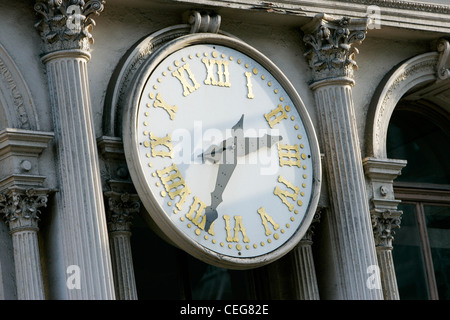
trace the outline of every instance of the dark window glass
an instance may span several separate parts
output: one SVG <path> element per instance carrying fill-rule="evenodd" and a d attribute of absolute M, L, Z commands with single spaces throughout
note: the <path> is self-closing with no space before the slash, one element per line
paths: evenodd
<path fill-rule="evenodd" d="M 405 110 L 394 111 L 391 119 L 388 132 L 387 143 L 387 148 L 388 158 L 397 159 L 404 159 L 408 161 L 407 166 L 402 170 L 402 174 L 395 180 L 399 181 L 441 184 L 450 184 L 450 137 L 448 133 L 450 129 L 450 125 L 444 130 L 434 121 L 418 113 Z"/>
<path fill-rule="evenodd" d="M 429 296 L 426 277 L 426 270 L 423 255 L 423 249 L 418 226 L 417 216 L 414 204 L 402 204 L 398 206 L 403 212 L 401 226 L 400 230 L 396 234 L 394 242 L 393 256 L 399 290 L 401 299 L 429 299 Z"/>
<path fill-rule="evenodd" d="M 166 299 L 170 300 L 193 299 L 223 300 L 228 299 L 251 299 L 255 298 L 251 271 L 240 271 L 221 268 L 206 264 L 169 244 L 152 231 L 141 217 L 137 216 L 133 221 L 131 241 L 138 299 L 142 300 L 151 299 Z"/>
<path fill-rule="evenodd" d="M 450 298 L 450 206 L 445 206 L 425 205 L 424 210 L 428 235 L 430 244 L 434 270 L 436 281 L 439 298 L 449 300 Z"/>
<path fill-rule="evenodd" d="M 398 286 L 401 299 L 450 299 L 450 118 L 448 114 L 437 108 L 426 105 L 415 104 L 411 105 L 401 102 L 392 115 L 388 131 L 386 148 L 388 158 L 407 160 L 407 165 L 394 183 L 396 198 L 404 201 L 398 208 L 403 211 L 401 226 L 395 234 L 393 255 Z"/>

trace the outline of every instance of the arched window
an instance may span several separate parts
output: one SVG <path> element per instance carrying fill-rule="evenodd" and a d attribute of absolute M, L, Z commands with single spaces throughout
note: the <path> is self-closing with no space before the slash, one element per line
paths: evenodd
<path fill-rule="evenodd" d="M 403 211 L 401 226 L 396 233 L 393 254 L 400 299 L 450 299 L 450 114 L 442 109 L 428 103 L 400 101 L 393 113 L 389 124 L 386 145 L 388 159 L 405 159 L 408 163 L 394 183 L 395 197 L 403 202 L 398 207 Z"/>

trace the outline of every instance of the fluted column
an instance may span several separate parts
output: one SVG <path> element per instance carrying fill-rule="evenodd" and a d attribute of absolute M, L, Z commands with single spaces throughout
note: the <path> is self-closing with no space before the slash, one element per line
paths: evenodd
<path fill-rule="evenodd" d="M 137 195 L 131 195 L 127 193 L 118 193 L 113 191 L 109 191 L 104 194 L 108 200 L 108 205 L 107 216 L 113 271 L 116 290 L 116 296 L 118 300 L 137 300 L 137 292 L 136 288 L 132 255 L 130 239 L 131 235 L 131 223 L 134 214 L 139 212 L 140 204 Z"/>
<path fill-rule="evenodd" d="M 59 191 L 56 196 L 58 221 L 61 225 L 60 232 L 62 244 L 62 259 L 64 266 L 59 271 L 61 277 L 66 277 L 66 269 L 73 264 L 80 268 L 80 288 L 64 288 L 68 299 L 115 299 L 108 237 L 99 168 L 99 164 L 92 118 L 87 64 L 90 58 L 90 46 L 93 42 L 91 31 L 94 23 L 89 15 L 101 13 L 104 1 L 94 0 L 83 1 L 79 0 L 36 1 L 35 10 L 43 17 L 36 25 L 40 32 L 44 47 L 42 61 L 46 67 L 50 99 L 53 115 L 57 156 L 57 170 L 59 181 Z"/>
<path fill-rule="evenodd" d="M 339 299 L 383 299 L 381 290 L 371 289 L 365 285 L 368 277 L 367 268 L 378 264 L 375 249 L 363 170 L 352 95 L 353 71 L 356 67 L 354 56 L 357 50 L 353 45 L 362 41 L 366 34 L 368 19 L 353 19 L 347 18 L 335 19 L 321 13 L 301 29 L 306 33 L 303 39 L 309 50 L 306 54 L 312 70 L 313 79 L 311 87 L 314 93 L 319 121 L 321 139 L 329 190 L 331 206 L 330 220 L 333 252 L 336 261 L 333 261 L 336 269 Z"/>
<path fill-rule="evenodd" d="M 318 300 L 320 299 L 314 262 L 312 249 L 314 228 L 318 222 L 319 224 L 321 213 L 324 208 L 318 208 L 312 222 L 305 235 L 293 251 L 293 256 L 298 285 L 298 299 L 303 300 Z"/>
<path fill-rule="evenodd" d="M 20 300 L 41 300 L 45 299 L 44 289 L 37 234 L 39 229 L 38 224 L 40 212 L 39 208 L 47 205 L 48 191 L 44 189 L 39 190 L 31 189 L 24 189 L 13 187 L 0 195 L 0 212 L 7 223 L 9 227 L 13 245 L 15 269 L 17 292 L 17 298 Z"/>

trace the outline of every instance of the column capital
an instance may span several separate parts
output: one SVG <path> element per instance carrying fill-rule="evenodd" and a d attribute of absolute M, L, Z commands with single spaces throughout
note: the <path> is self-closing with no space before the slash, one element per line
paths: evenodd
<path fill-rule="evenodd" d="M 37 0 L 34 9 L 42 18 L 34 25 L 39 31 L 44 44 L 44 49 L 45 53 L 61 50 L 71 50 L 75 49 L 89 52 L 90 46 L 94 41 L 91 32 L 95 22 L 90 16 L 93 15 L 99 15 L 104 9 L 105 0 Z"/>
<path fill-rule="evenodd" d="M 314 229 L 320 221 L 321 217 L 324 215 L 326 208 L 321 206 L 319 206 L 316 210 L 310 225 L 300 243 L 303 244 L 310 244 L 310 246 L 313 242 Z"/>
<path fill-rule="evenodd" d="M 24 230 L 38 230 L 38 224 L 41 212 L 38 208 L 46 207 L 50 191 L 46 189 L 35 189 L 31 188 L 27 189 L 12 187 L 0 195 L 0 212 L 8 225 L 11 233 Z"/>
<path fill-rule="evenodd" d="M 353 71 L 358 68 L 353 56 L 358 53 L 358 49 L 354 47 L 354 44 L 360 44 L 365 38 L 370 18 L 361 18 L 357 19 L 346 17 L 338 19 L 325 14 L 318 14 L 308 23 L 301 28 L 304 33 L 303 41 L 307 44 L 308 51 L 304 54 L 307 58 L 313 73 L 313 82 L 338 79 L 344 80 L 349 84 L 353 84 Z"/>
<path fill-rule="evenodd" d="M 136 194 L 120 193 L 112 191 L 108 191 L 104 193 L 108 200 L 107 213 L 107 221 L 109 232 L 125 231 L 129 233 L 133 214 L 139 212 L 140 208 L 140 202 L 139 198 Z"/>
<path fill-rule="evenodd" d="M 375 209 L 371 211 L 371 215 L 375 244 L 377 250 L 392 250 L 392 242 L 394 238 L 395 233 L 395 229 L 400 228 L 401 219 L 402 211 L 398 210 L 379 210 Z"/>

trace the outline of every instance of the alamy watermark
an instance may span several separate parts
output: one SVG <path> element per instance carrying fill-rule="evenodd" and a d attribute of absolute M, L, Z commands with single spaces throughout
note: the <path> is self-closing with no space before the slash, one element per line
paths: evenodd
<path fill-rule="evenodd" d="M 381 289 L 381 283 L 380 270 L 379 266 L 375 265 L 369 265 L 371 266 L 367 267 L 366 271 L 369 276 L 366 281 L 366 285 L 368 289 Z"/>
<path fill-rule="evenodd" d="M 173 163 L 178 164 L 215 164 L 219 163 L 232 164 L 254 164 L 259 166 L 261 175 L 271 175 L 275 174 L 279 168 L 279 153 L 278 148 L 284 147 L 279 145 L 286 143 L 280 133 L 278 129 L 256 129 L 252 128 L 244 130 L 241 128 L 234 127 L 230 129 L 222 130 L 211 128 L 204 130 L 201 121 L 195 121 L 193 130 L 179 128 L 174 130 L 170 135 L 163 138 L 149 135 L 150 142 L 149 143 L 153 152 L 158 153 L 170 152 L 173 157 Z M 293 150 L 289 153 L 286 153 L 286 157 L 296 158 L 300 159 L 301 155 L 299 150 Z"/>
<path fill-rule="evenodd" d="M 80 32 L 82 28 L 81 23 L 81 21 L 83 21 L 87 18 L 81 12 L 81 10 L 79 6 L 75 5 L 71 5 L 67 7 L 66 12 L 67 16 L 66 25 L 68 29 L 74 32 Z"/>
<path fill-rule="evenodd" d="M 368 29 L 381 29 L 381 11 L 380 7 L 375 5 L 372 5 L 367 7 L 366 11 L 366 15 L 370 20 L 369 19 Z"/>
<path fill-rule="evenodd" d="M 68 289 L 81 289 L 81 270 L 79 266 L 77 265 L 69 265 L 66 270 L 66 272 L 68 276 L 66 281 L 66 285 Z"/>

